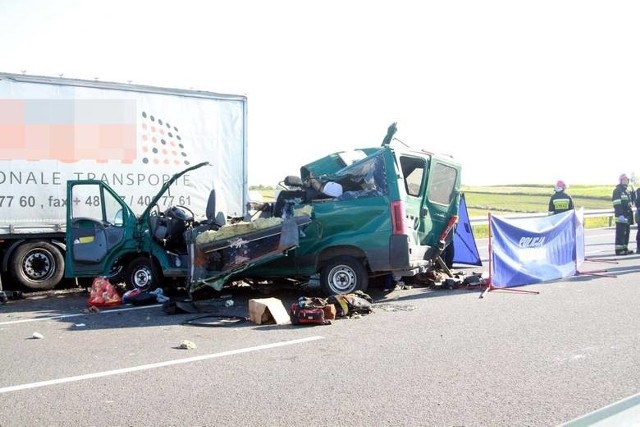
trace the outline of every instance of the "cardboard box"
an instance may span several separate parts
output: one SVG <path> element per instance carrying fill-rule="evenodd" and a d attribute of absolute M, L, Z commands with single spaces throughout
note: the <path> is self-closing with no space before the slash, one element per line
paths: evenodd
<path fill-rule="evenodd" d="M 284 325 L 291 324 L 291 320 L 290 315 L 280 300 L 276 298 L 265 298 L 261 299 L 251 299 L 248 304 L 249 312 L 249 320 L 254 323 L 259 324 L 273 324 Z"/>

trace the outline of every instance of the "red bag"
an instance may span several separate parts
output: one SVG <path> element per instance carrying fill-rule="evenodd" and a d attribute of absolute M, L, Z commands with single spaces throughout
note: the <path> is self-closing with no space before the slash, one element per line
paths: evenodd
<path fill-rule="evenodd" d="M 91 288 L 88 303 L 89 306 L 94 306 L 101 307 L 119 305 L 122 301 L 120 296 L 111 283 L 104 277 L 96 277 L 93 282 Z"/>
<path fill-rule="evenodd" d="M 319 324 L 324 325 L 329 324 L 332 322 L 325 319 L 325 313 L 324 308 L 320 307 L 310 307 L 306 308 L 300 307 L 300 303 L 293 303 L 291 307 L 291 319 L 293 324 Z"/>

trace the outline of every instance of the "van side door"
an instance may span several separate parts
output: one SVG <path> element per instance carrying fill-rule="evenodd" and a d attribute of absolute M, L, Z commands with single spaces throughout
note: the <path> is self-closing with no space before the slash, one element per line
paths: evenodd
<path fill-rule="evenodd" d="M 426 178 L 429 166 L 429 158 L 422 156 L 415 156 L 406 154 L 398 155 L 399 164 L 403 179 L 405 196 L 403 197 L 404 201 L 407 230 L 415 245 L 426 245 L 426 236 L 430 231 L 432 227 L 429 211 L 424 206 L 424 196 L 426 192 L 427 179 Z"/>

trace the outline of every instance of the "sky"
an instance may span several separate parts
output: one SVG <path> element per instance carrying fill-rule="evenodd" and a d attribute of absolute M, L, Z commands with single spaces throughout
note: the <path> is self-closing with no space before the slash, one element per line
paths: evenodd
<path fill-rule="evenodd" d="M 380 145 L 390 123 L 397 122 L 397 139 L 413 147 L 448 154 L 461 161 L 463 185 L 548 184 L 551 188 L 559 178 L 571 184 L 600 184 L 616 186 L 621 172 L 640 178 L 640 11 L 639 1 L 543 0 L 376 1 L 216 0 L 0 0 L 0 71 L 152 85 L 246 95 L 248 100 L 248 147 L 249 185 L 274 185 L 286 175 L 298 175 L 300 166 L 333 152 Z"/>

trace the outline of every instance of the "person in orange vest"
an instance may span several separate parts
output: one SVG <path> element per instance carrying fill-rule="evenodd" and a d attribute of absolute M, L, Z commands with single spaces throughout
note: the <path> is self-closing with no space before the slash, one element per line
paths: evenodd
<path fill-rule="evenodd" d="M 634 221 L 633 209 L 632 207 L 635 196 L 634 192 L 628 188 L 629 184 L 629 178 L 624 173 L 619 176 L 619 183 L 614 189 L 612 195 L 612 201 L 614 212 L 616 225 L 615 238 L 615 255 L 623 255 L 634 254 L 633 250 L 628 250 L 628 245 L 630 233 L 630 228 Z"/>
<path fill-rule="evenodd" d="M 553 215 L 575 209 L 574 208 L 574 204 L 571 196 L 565 191 L 567 187 L 564 181 L 558 180 L 554 188 L 555 192 L 551 197 L 549 203 L 549 215 Z"/>

